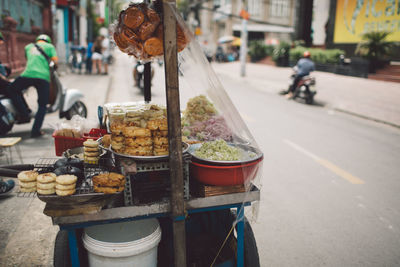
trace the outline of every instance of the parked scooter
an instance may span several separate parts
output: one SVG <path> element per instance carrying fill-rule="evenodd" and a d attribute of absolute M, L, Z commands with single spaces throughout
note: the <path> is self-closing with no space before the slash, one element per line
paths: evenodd
<path fill-rule="evenodd" d="M 85 59 L 86 50 L 85 47 L 81 46 L 71 46 L 71 52 L 68 61 L 68 63 L 72 73 L 75 73 L 77 70 L 79 74 L 81 74 L 83 67 Z"/>
<path fill-rule="evenodd" d="M 133 77 L 135 84 L 135 86 L 139 88 L 142 92 L 144 89 L 144 71 L 145 67 L 144 64 L 139 61 L 138 61 L 134 67 L 133 70 Z M 151 79 L 153 79 L 154 73 L 154 68 L 151 68 Z"/>
<path fill-rule="evenodd" d="M 317 93 L 315 87 L 316 82 L 315 77 L 311 76 L 312 75 L 308 75 L 303 77 L 302 78 L 298 83 L 293 93 L 292 99 L 300 98 L 304 99 L 307 104 L 313 104 L 315 94 Z M 289 86 L 289 90 L 292 85 L 294 81 L 297 72 L 297 68 L 296 65 L 293 69 L 294 73 L 290 76 Z"/>
<path fill-rule="evenodd" d="M 47 113 L 53 113 L 59 110 L 59 118 L 71 119 L 73 115 L 78 115 L 82 117 L 87 117 L 87 109 L 85 105 L 81 100 L 83 98 L 83 94 L 77 89 L 68 89 L 62 86 L 59 76 L 56 70 L 52 70 L 52 85 L 54 92 L 54 96 L 50 95 L 50 102 L 51 102 L 48 106 Z M 0 102 L 5 108 L 7 113 L 6 116 L 8 123 L 10 127 L 0 134 L 4 134 L 11 130 L 12 126 L 19 123 L 14 119 L 20 117 L 17 110 L 8 96 L 4 95 L 0 95 Z"/>

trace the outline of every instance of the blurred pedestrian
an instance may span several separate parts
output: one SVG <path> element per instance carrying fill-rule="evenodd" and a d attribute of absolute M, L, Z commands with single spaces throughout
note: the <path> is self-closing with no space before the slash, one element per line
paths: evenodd
<path fill-rule="evenodd" d="M 108 74 L 108 65 L 111 53 L 110 52 L 110 41 L 108 37 L 104 36 L 103 35 L 102 46 L 103 55 L 102 60 L 103 60 L 102 62 L 104 67 L 104 71 L 103 74 L 106 75 Z"/>
<path fill-rule="evenodd" d="M 102 36 L 98 36 L 95 41 L 93 45 L 92 52 L 93 50 L 92 58 L 93 66 L 93 70 L 95 74 L 99 74 L 101 73 L 102 65 L 102 52 L 103 54 L 102 42 L 104 37 Z"/>
<path fill-rule="evenodd" d="M 24 71 L 7 89 L 8 92 L 15 106 L 18 110 L 21 117 L 17 119 L 21 123 L 30 121 L 30 111 L 23 97 L 22 92 L 24 90 L 31 86 L 35 87 L 38 94 L 38 103 L 39 107 L 35 116 L 35 120 L 31 132 L 31 137 L 33 138 L 38 137 L 44 134 L 41 130 L 41 127 L 43 123 L 46 112 L 46 107 L 49 101 L 50 81 L 50 66 L 49 68 L 50 61 L 57 63 L 58 59 L 55 48 L 51 43 L 51 38 L 45 34 L 41 34 L 36 39 L 36 43 L 32 43 L 25 46 L 25 55 L 27 59 L 26 67 Z"/>
<path fill-rule="evenodd" d="M 86 74 L 91 74 L 92 72 L 92 64 L 93 46 L 93 42 L 88 39 L 87 40 L 87 45 L 86 62 Z"/>

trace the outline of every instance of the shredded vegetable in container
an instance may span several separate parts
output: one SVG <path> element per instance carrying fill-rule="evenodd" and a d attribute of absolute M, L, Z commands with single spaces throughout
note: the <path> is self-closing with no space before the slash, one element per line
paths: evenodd
<path fill-rule="evenodd" d="M 204 143 L 195 153 L 195 155 L 201 158 L 212 160 L 221 161 L 235 161 L 240 160 L 241 156 L 241 152 L 240 149 L 232 146 L 229 146 L 224 140 L 218 139 L 219 140 Z"/>

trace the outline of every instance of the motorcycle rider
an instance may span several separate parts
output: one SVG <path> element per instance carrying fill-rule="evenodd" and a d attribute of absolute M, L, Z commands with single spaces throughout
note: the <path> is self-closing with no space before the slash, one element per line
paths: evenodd
<path fill-rule="evenodd" d="M 50 79 L 50 73 L 49 60 L 53 61 L 56 64 L 58 60 L 55 47 L 51 43 L 51 38 L 45 34 L 41 34 L 36 39 L 36 43 L 32 43 L 25 46 L 25 54 L 27 61 L 26 67 L 24 71 L 8 88 L 8 92 L 14 104 L 22 116 L 17 120 L 21 123 L 28 122 L 30 121 L 30 111 L 25 102 L 21 92 L 31 86 L 36 88 L 38 95 L 38 103 L 39 107 L 35 116 L 35 120 L 31 132 L 31 137 L 34 138 L 45 134 L 40 130 L 43 123 L 46 112 L 46 107 L 49 101 Z"/>
<path fill-rule="evenodd" d="M 315 65 L 313 61 L 310 58 L 311 55 L 309 51 L 305 51 L 303 54 L 303 58 L 301 58 L 298 62 L 296 66 L 297 67 L 297 71 L 292 85 L 289 89 L 287 93 L 287 98 L 292 98 L 298 84 L 303 77 L 309 75 L 311 71 L 315 71 Z"/>

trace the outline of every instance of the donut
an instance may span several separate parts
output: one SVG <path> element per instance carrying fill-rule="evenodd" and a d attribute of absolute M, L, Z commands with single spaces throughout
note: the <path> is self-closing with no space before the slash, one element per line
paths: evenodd
<path fill-rule="evenodd" d="M 61 196 L 65 196 L 72 195 L 75 193 L 75 189 L 67 190 L 61 190 L 57 189 L 55 190 L 57 195 Z"/>
<path fill-rule="evenodd" d="M 147 39 L 144 44 L 144 51 L 151 56 L 155 56 L 162 55 L 163 53 L 163 44 L 161 40 L 155 37 L 150 37 L 152 38 Z"/>
<path fill-rule="evenodd" d="M 70 190 L 75 189 L 76 185 L 75 183 L 68 185 L 56 184 L 55 187 L 56 189 L 61 190 Z"/>
<path fill-rule="evenodd" d="M 19 191 L 25 193 L 29 193 L 36 192 L 36 187 L 24 188 L 26 187 L 20 187 Z"/>
<path fill-rule="evenodd" d="M 141 12 L 139 8 L 135 7 L 129 7 L 125 12 L 123 21 L 126 26 L 132 29 L 134 29 L 138 27 L 143 23 L 145 18 L 143 12 Z"/>
<path fill-rule="evenodd" d="M 182 28 L 177 23 L 177 48 L 178 52 L 180 52 L 186 47 L 187 43 L 188 42 L 184 32 Z"/>
<path fill-rule="evenodd" d="M 92 139 L 88 139 L 87 141 L 83 142 L 83 144 L 85 147 L 98 148 L 98 144 L 99 145 L 97 141 L 95 141 Z"/>
<path fill-rule="evenodd" d="M 113 123 L 112 125 L 111 123 L 110 129 L 113 135 L 118 135 L 122 134 L 122 133 L 124 126 L 122 123 Z"/>
<path fill-rule="evenodd" d="M 154 151 L 154 155 L 156 156 L 160 156 L 169 155 L 169 151 L 168 150 L 166 151 Z"/>
<path fill-rule="evenodd" d="M 85 150 L 84 156 L 87 157 L 98 157 L 99 156 L 99 152 L 98 151 L 96 152 L 86 152 Z"/>
<path fill-rule="evenodd" d="M 98 148 L 92 147 L 84 147 L 84 152 L 97 152 L 100 150 Z"/>
<path fill-rule="evenodd" d="M 128 45 L 127 41 L 122 38 L 119 33 L 115 32 L 114 31 L 113 37 L 116 44 L 122 51 L 128 47 Z"/>
<path fill-rule="evenodd" d="M 56 179 L 56 175 L 53 173 L 44 173 L 39 175 L 38 174 L 37 179 L 38 183 L 51 183 L 55 181 Z"/>
<path fill-rule="evenodd" d="M 158 130 L 156 131 L 152 131 L 152 136 L 155 137 L 168 137 L 168 131 L 166 130 L 162 131 Z"/>
<path fill-rule="evenodd" d="M 156 146 L 168 145 L 168 138 L 166 137 L 154 137 L 153 141 Z"/>
<path fill-rule="evenodd" d="M 37 189 L 47 190 L 50 189 L 54 189 L 55 187 L 55 183 L 37 183 Z"/>
<path fill-rule="evenodd" d="M 56 181 L 58 184 L 67 185 L 73 184 L 76 183 L 77 179 L 78 178 L 74 175 L 61 175 L 56 177 Z"/>
<path fill-rule="evenodd" d="M 122 29 L 122 33 L 121 33 L 123 38 L 127 43 L 127 47 L 129 44 L 130 43 L 136 43 L 139 38 L 135 32 L 131 29 L 127 27 L 123 27 Z"/>
<path fill-rule="evenodd" d="M 143 147 L 131 148 L 129 147 L 125 148 L 125 154 L 131 155 L 142 156 L 151 156 L 153 154 L 152 151 L 152 147 L 150 146 L 141 146 Z"/>
<path fill-rule="evenodd" d="M 46 195 L 50 195 L 55 193 L 57 191 L 53 188 L 49 189 L 40 189 L 38 188 L 37 190 L 38 194 Z"/>
<path fill-rule="evenodd" d="M 149 21 L 150 22 L 155 25 L 156 25 L 157 27 L 160 22 L 160 17 L 154 10 L 149 8 L 148 10 L 147 8 L 146 14 Z"/>
<path fill-rule="evenodd" d="M 163 25 L 161 22 L 157 27 L 154 33 L 154 36 L 161 40 L 163 40 Z"/>
<path fill-rule="evenodd" d="M 36 187 L 36 181 L 27 182 L 23 182 L 19 180 L 19 183 L 20 187 L 29 188 Z"/>
<path fill-rule="evenodd" d="M 19 173 L 18 174 L 17 176 L 20 181 L 27 182 L 36 181 L 38 174 L 38 172 L 34 171 L 23 171 Z"/>
<path fill-rule="evenodd" d="M 139 27 L 138 32 L 139 38 L 144 41 L 148 39 L 152 34 L 155 30 L 157 26 L 158 25 L 151 24 L 153 23 L 146 21 L 148 22 L 145 22 Z"/>
<path fill-rule="evenodd" d="M 104 147 L 109 147 L 111 142 L 111 135 L 109 134 L 105 135 L 104 135 L 102 139 L 102 143 Z"/>

